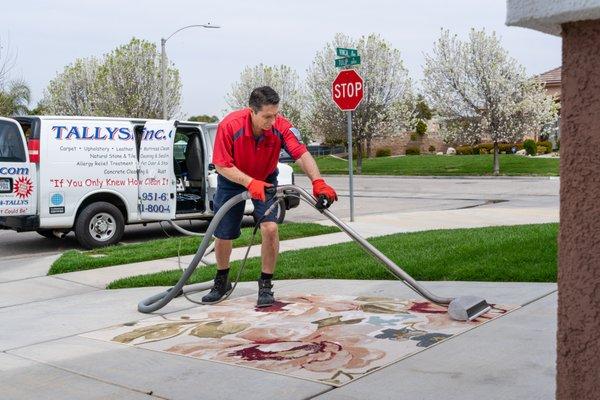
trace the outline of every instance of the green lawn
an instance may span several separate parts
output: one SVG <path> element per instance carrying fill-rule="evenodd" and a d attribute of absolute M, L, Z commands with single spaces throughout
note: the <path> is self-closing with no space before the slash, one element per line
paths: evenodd
<path fill-rule="evenodd" d="M 431 231 L 391 235 L 368 240 L 417 280 L 437 280 L 517 282 L 555 282 L 557 271 L 557 242 L 558 224 L 540 224 L 515 226 Z M 275 279 L 325 278 L 336 279 L 395 279 L 384 266 L 363 251 L 355 242 L 303 250 L 285 252 L 280 255 Z M 182 274 L 178 269 L 117 280 L 107 285 L 110 289 L 150 286 L 173 286 Z M 244 282 L 256 280 L 260 273 L 260 258 L 249 259 L 241 278 Z M 214 268 L 203 267 L 195 271 L 189 283 L 207 281 L 214 277 Z M 240 261 L 232 263 L 231 276 L 235 277 Z"/>
<path fill-rule="evenodd" d="M 185 236 L 149 241 L 144 243 L 112 246 L 88 251 L 71 250 L 66 252 L 51 265 L 49 275 L 62 273 L 144 261 L 152 260 L 183 255 L 195 254 L 202 238 Z M 279 226 L 279 235 L 282 240 L 339 232 L 337 228 L 324 226 L 313 223 L 285 223 Z M 243 228 L 241 236 L 233 242 L 234 247 L 248 246 L 253 228 Z M 261 243 L 261 236 L 259 231 L 255 239 L 255 243 Z"/>
<path fill-rule="evenodd" d="M 363 159 L 363 174 L 370 175 L 404 175 L 427 176 L 461 176 L 472 175 L 477 176 L 492 175 L 493 165 L 493 155 L 436 156 L 432 155 L 385 157 L 367 159 Z M 559 175 L 559 158 L 535 158 L 500 154 L 500 174 L 513 176 L 524 175 L 555 176 Z M 348 168 L 348 161 L 329 156 L 316 157 L 321 174 L 347 174 Z M 293 164 L 295 172 L 301 172 L 298 166 Z"/>

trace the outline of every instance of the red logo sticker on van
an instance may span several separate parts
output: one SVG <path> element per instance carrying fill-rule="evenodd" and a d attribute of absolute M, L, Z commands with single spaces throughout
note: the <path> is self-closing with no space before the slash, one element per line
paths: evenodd
<path fill-rule="evenodd" d="M 33 190 L 33 185 L 31 179 L 25 176 L 21 176 L 15 180 L 14 185 L 14 192 L 18 198 L 24 199 L 28 197 L 32 194 Z"/>

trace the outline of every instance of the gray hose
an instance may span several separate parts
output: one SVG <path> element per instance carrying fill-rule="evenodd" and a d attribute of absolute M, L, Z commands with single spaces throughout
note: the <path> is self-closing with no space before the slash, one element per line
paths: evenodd
<path fill-rule="evenodd" d="M 331 220 L 343 231 L 349 235 L 352 239 L 362 246 L 364 250 L 383 263 L 392 274 L 400 279 L 411 289 L 431 301 L 438 304 L 447 305 L 455 299 L 436 296 L 423 287 L 408 274 L 356 232 L 327 209 L 318 210 L 325 215 Z M 278 187 L 278 193 L 283 193 L 284 190 L 293 190 L 297 193 L 312 206 L 318 209 L 315 198 L 302 188 L 292 185 L 283 185 Z"/>
<path fill-rule="evenodd" d="M 176 224 L 175 223 L 175 222 L 171 220 L 167 220 L 166 222 L 170 224 L 174 229 L 183 234 L 190 236 L 197 236 L 201 237 L 205 235 L 201 233 L 189 231 L 183 228 Z"/>
<path fill-rule="evenodd" d="M 206 235 L 204 234 L 190 231 L 183 228 L 176 224 L 175 225 L 175 221 L 170 220 L 165 221 L 168 222 L 174 229 L 183 234 L 189 236 L 195 236 L 202 237 Z M 208 255 L 209 254 L 213 251 L 215 246 L 215 242 L 214 241 L 210 243 L 210 244 L 206 250 L 204 256 Z M 199 261 L 206 265 L 209 265 L 209 262 L 205 259 L 204 258 Z"/>
<path fill-rule="evenodd" d="M 174 287 L 143 300 L 138 305 L 138 311 L 148 313 L 158 310 L 167 304 L 181 292 L 186 293 L 195 292 L 212 288 L 213 281 L 184 286 L 197 267 L 208 247 L 211 238 L 217 226 L 227 211 L 236 204 L 250 198 L 249 192 L 243 192 L 227 201 L 214 216 L 194 257 L 180 279 Z M 391 273 L 402 280 L 408 287 L 434 303 L 446 305 L 455 299 L 436 296 L 423 287 L 408 274 L 356 232 L 327 209 L 318 210 L 325 215 L 354 240 L 362 246 L 366 251 L 384 264 Z M 295 192 L 310 205 L 318 209 L 317 200 L 304 189 L 294 185 L 283 185 L 278 187 L 277 196 L 285 196 L 284 190 L 291 190 Z"/>
<path fill-rule="evenodd" d="M 205 282 L 197 284 L 185 286 L 185 284 L 194 272 L 209 246 L 213 234 L 224 215 L 235 205 L 250 198 L 249 192 L 246 191 L 229 199 L 218 211 L 214 216 L 205 233 L 202 241 L 194 257 L 175 286 L 165 291 L 152 296 L 143 300 L 138 303 L 138 311 L 145 313 L 150 313 L 160 309 L 167 304 L 181 292 L 187 293 L 210 289 L 213 285 L 212 281 Z"/>

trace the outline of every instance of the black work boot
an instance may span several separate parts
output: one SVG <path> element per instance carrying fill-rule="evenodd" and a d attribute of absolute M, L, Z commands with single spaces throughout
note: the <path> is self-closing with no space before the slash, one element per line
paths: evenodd
<path fill-rule="evenodd" d="M 209 303 L 215 302 L 221 299 L 227 292 L 231 290 L 232 286 L 228 279 L 228 275 L 220 275 L 222 276 L 217 275 L 214 280 L 214 285 L 210 292 L 206 295 L 202 297 L 202 302 Z"/>
<path fill-rule="evenodd" d="M 257 307 L 267 307 L 273 305 L 274 301 L 274 294 L 271 290 L 273 286 L 270 279 L 259 279 L 258 281 L 259 289 L 258 294 Z"/>

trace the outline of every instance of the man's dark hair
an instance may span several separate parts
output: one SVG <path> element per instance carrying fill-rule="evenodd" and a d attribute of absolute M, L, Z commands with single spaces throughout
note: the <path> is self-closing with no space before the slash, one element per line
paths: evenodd
<path fill-rule="evenodd" d="M 269 86 L 256 87 L 251 93 L 249 100 L 249 106 L 256 112 L 260 111 L 263 105 L 278 105 L 280 101 L 279 96 L 275 90 Z"/>

